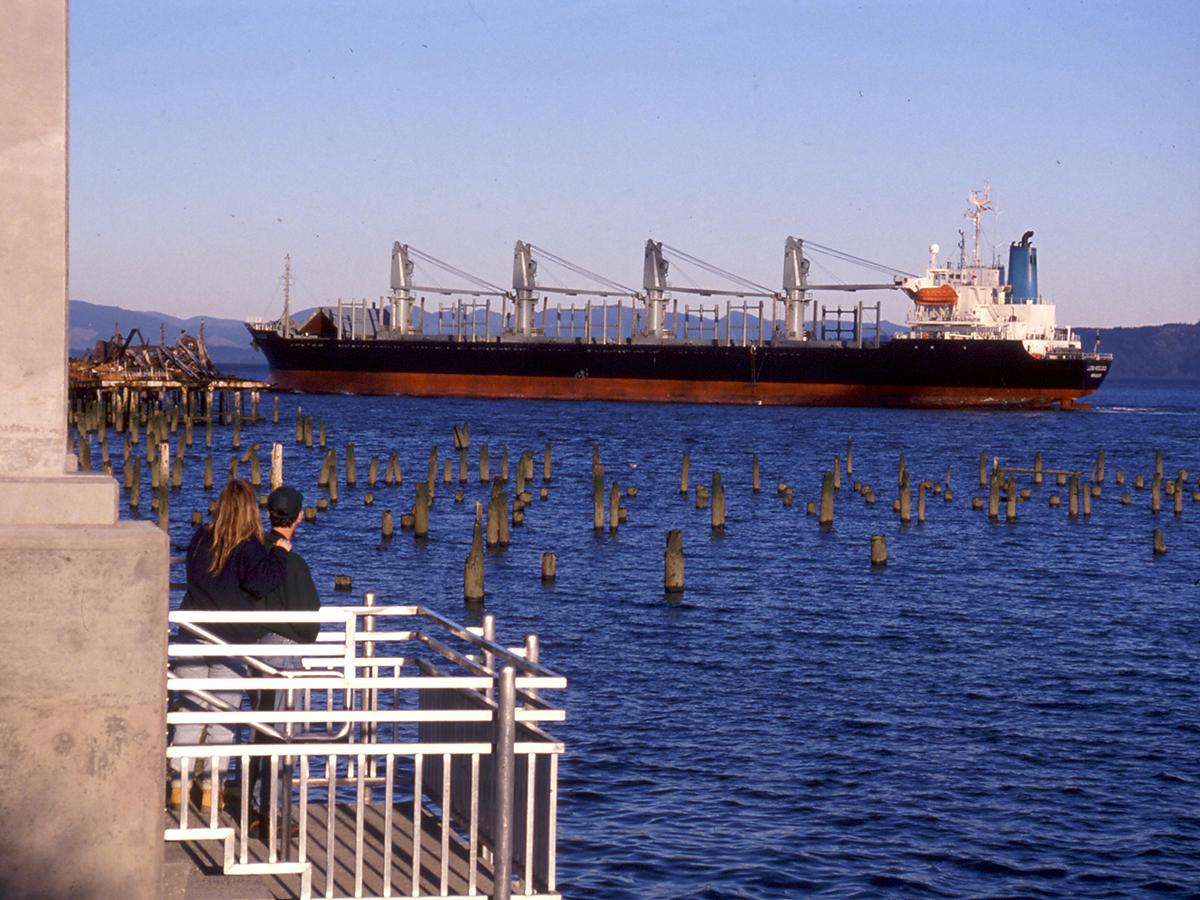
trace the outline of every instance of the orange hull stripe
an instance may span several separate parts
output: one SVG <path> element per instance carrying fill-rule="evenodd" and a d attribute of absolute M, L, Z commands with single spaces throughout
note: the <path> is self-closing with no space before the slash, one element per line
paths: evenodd
<path fill-rule="evenodd" d="M 1045 406 L 1069 404 L 1077 398 L 1094 392 L 1048 389 L 762 383 L 716 381 L 566 378 L 538 376 L 430 374 L 383 372 L 335 372 L 312 370 L 283 370 L 272 374 L 280 389 L 320 393 L 396 394 L 423 397 L 448 397 L 675 402 L 780 405 L 818 405 L 973 406 L 1006 405 Z"/>

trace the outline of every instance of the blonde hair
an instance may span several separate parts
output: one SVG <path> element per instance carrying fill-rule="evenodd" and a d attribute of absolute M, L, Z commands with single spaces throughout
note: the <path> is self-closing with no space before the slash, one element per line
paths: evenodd
<path fill-rule="evenodd" d="M 212 559 L 208 572 L 215 576 L 221 572 L 235 548 L 250 537 L 256 537 L 261 543 L 264 535 L 253 488 L 244 480 L 233 480 L 228 483 L 219 496 L 211 525 L 208 530 L 212 540 Z"/>

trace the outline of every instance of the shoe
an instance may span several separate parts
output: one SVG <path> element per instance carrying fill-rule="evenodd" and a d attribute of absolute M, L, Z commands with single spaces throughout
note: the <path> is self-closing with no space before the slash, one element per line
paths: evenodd
<path fill-rule="evenodd" d="M 168 787 L 167 808 L 172 811 L 179 811 L 182 800 L 182 795 L 181 782 L 177 779 L 172 779 L 169 783 Z"/>
<path fill-rule="evenodd" d="M 191 787 L 191 800 L 200 810 L 203 814 L 207 815 L 211 810 L 213 799 L 214 784 L 211 780 L 206 779 L 202 782 L 198 781 L 194 782 Z"/>
<path fill-rule="evenodd" d="M 266 813 L 253 808 L 250 813 L 247 829 L 248 836 L 265 842 L 269 838 L 270 830 L 270 822 L 269 817 Z M 293 817 L 288 837 L 293 840 L 299 836 L 299 821 Z M 277 822 L 277 831 L 282 831 L 282 816 Z"/>

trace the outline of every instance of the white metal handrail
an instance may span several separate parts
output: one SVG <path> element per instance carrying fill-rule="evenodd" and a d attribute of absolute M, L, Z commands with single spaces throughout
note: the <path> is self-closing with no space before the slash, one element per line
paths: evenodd
<path fill-rule="evenodd" d="M 299 893 L 306 898 L 323 873 L 324 896 L 392 896 L 397 884 L 408 897 L 555 897 L 557 761 L 564 748 L 541 727 L 566 717 L 543 693 L 566 688 L 566 678 L 539 663 L 535 635 L 516 649 L 497 644 L 491 615 L 481 628 L 467 628 L 419 606 L 375 606 L 369 594 L 363 607 L 331 607 L 308 613 L 174 611 L 168 620 L 189 638 L 169 643 L 169 661 L 190 664 L 233 659 L 248 670 L 245 677 L 182 677 L 169 665 L 167 687 L 194 708 L 168 710 L 167 724 L 256 733 L 258 743 L 169 743 L 166 756 L 181 773 L 182 802 L 167 840 L 224 840 L 226 872 L 299 875 Z M 317 622 L 322 628 L 313 644 L 223 643 L 210 626 L 279 624 Z M 259 766 L 267 771 L 270 799 L 263 817 L 264 845 L 251 840 L 250 771 Z M 216 693 L 274 690 L 294 700 L 284 709 L 255 710 L 222 702 Z M 209 773 L 239 768 L 237 780 L 212 779 L 210 807 L 202 813 L 189 802 L 197 762 Z M 353 832 L 353 879 L 336 857 L 348 828 Z M 301 669 L 276 668 L 263 658 L 287 658 Z M 293 841 L 291 823 L 295 813 L 298 833 Z"/>

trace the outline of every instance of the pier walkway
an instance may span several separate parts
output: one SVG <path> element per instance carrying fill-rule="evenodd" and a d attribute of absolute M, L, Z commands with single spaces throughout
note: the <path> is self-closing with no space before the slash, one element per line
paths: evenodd
<path fill-rule="evenodd" d="M 164 829 L 169 897 L 493 897 L 556 898 L 557 763 L 564 746 L 542 728 L 566 717 L 544 694 L 567 687 L 565 678 L 539 665 L 536 635 L 516 649 L 498 645 L 490 614 L 479 628 L 462 627 L 418 606 L 376 606 L 370 593 L 359 607 L 329 607 L 313 613 L 171 612 L 180 635 L 169 644 L 168 772 L 179 772 L 178 797 L 169 800 Z M 214 626 L 278 622 L 319 622 L 322 630 L 315 644 L 230 644 L 215 637 Z M 189 677 L 184 665 L 223 661 L 231 665 L 230 677 Z M 243 698 L 274 690 L 282 701 L 264 710 L 249 709 Z M 270 796 L 261 813 L 252 801 L 257 774 Z M 229 729 L 250 741 L 217 743 Z M 212 769 L 226 775 L 212 783 Z"/>

